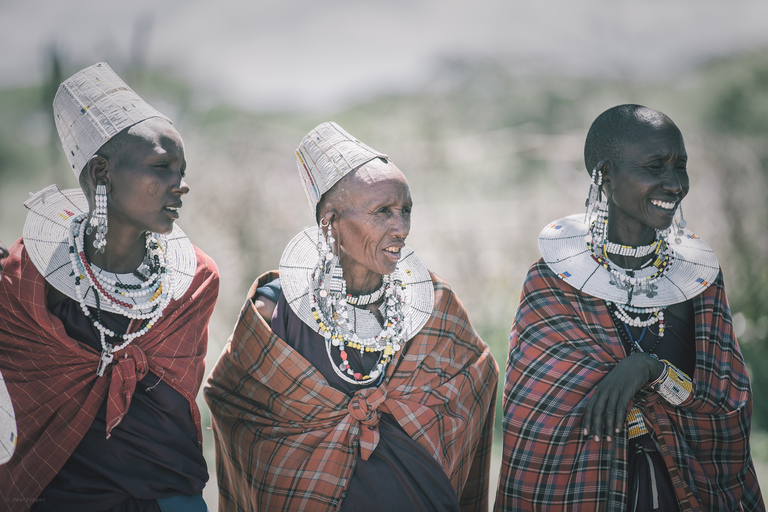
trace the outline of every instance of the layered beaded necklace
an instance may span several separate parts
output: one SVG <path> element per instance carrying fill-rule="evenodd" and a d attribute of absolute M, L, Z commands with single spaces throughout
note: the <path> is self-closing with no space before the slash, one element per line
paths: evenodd
<path fill-rule="evenodd" d="M 611 278 L 610 284 L 632 291 L 636 289 L 651 298 L 657 295 L 655 283 L 663 276 L 670 263 L 670 251 L 664 237 L 657 231 L 655 240 L 648 246 L 627 246 L 611 242 L 607 240 L 608 226 L 607 210 L 602 202 L 597 210 L 596 216 L 584 238 L 594 260 L 610 272 Z M 659 324 L 656 346 L 664 336 L 664 311 L 667 307 L 636 307 L 608 301 L 608 306 L 613 316 L 624 325 L 629 344 L 633 351 L 642 350 L 639 344 L 649 327 L 657 323 Z M 657 269 L 648 276 L 636 277 L 634 270 L 628 270 L 614 264 L 608 257 L 609 253 L 629 257 L 641 258 L 652 254 L 656 256 L 648 260 L 638 271 L 651 265 Z M 628 326 L 644 328 L 638 340 L 632 339 Z"/>
<path fill-rule="evenodd" d="M 329 230 L 328 243 L 318 242 L 320 260 L 311 275 L 313 286 L 311 312 L 325 340 L 327 354 L 335 373 L 346 382 L 357 385 L 365 385 L 376 381 L 384 376 L 387 366 L 406 339 L 404 300 L 406 286 L 396 273 L 382 276 L 382 286 L 371 294 L 355 297 L 347 294 L 341 267 L 336 256 L 332 254 L 329 246 L 334 242 Z M 350 316 L 355 315 L 353 303 L 360 306 L 374 303 L 384 296 L 384 325 L 379 333 L 369 337 L 361 338 L 354 330 L 350 322 Z M 349 362 L 347 349 L 358 349 L 361 354 L 379 352 L 378 361 L 367 374 L 353 370 Z M 342 363 L 336 365 L 331 354 L 333 348 L 338 349 Z"/>
<path fill-rule="evenodd" d="M 617 266 L 608 257 L 608 252 L 614 252 L 607 249 L 607 229 L 608 221 L 607 216 L 599 216 L 591 223 L 588 232 L 584 237 L 593 259 L 600 265 L 607 269 L 612 278 L 610 283 L 626 290 L 635 289 L 651 298 L 657 295 L 655 283 L 662 278 L 666 269 L 670 264 L 670 253 L 666 241 L 657 234 L 657 238 L 651 245 L 636 247 L 627 246 L 625 257 L 637 254 L 647 253 L 644 255 L 656 254 L 656 257 L 651 259 L 638 270 L 645 268 L 651 265 L 656 269 L 651 275 L 636 278 L 634 270 L 627 270 Z M 618 244 L 611 244 L 614 246 L 623 247 Z M 599 246 L 603 250 L 596 250 Z"/>
<path fill-rule="evenodd" d="M 143 279 L 140 284 L 127 284 L 103 275 L 96 275 L 85 250 L 85 230 L 82 226 L 88 214 L 82 213 L 73 219 L 69 232 L 69 255 L 75 281 L 75 292 L 82 311 L 98 332 L 102 349 L 101 358 L 97 371 L 97 376 L 103 376 L 104 372 L 113 359 L 113 354 L 125 348 L 137 338 L 145 334 L 154 326 L 173 297 L 173 274 L 169 271 L 161 237 L 153 233 L 145 233 L 145 241 L 146 253 L 144 261 L 135 274 Z M 142 320 L 139 329 L 131 333 L 119 335 L 101 323 L 101 301 L 107 302 L 110 310 L 129 318 Z M 95 318 L 86 304 L 82 287 L 85 279 L 96 292 L 95 297 L 97 306 Z M 119 339 L 119 344 L 107 344 L 106 337 Z"/>

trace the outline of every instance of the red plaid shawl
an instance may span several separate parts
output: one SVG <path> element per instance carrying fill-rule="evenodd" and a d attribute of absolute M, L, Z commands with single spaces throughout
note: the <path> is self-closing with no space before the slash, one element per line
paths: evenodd
<path fill-rule="evenodd" d="M 504 396 L 504 448 L 496 511 L 544 510 L 549 511 L 599 510 L 624 511 L 628 489 L 626 428 L 612 443 L 597 443 L 581 435 L 583 409 L 595 386 L 625 355 L 604 301 L 579 292 L 553 274 L 542 260 L 529 270 L 512 333 Z M 734 335 L 721 274 L 707 290 L 694 299 L 696 327 L 696 369 L 693 376 L 694 391 L 690 399 L 674 408 L 647 387 L 634 397 L 668 467 L 681 510 L 710 511 L 765 510 L 749 452 L 751 393 L 747 371 Z"/>
<path fill-rule="evenodd" d="M 237 325 L 205 387 L 205 397 L 211 409 L 216 446 L 217 471 L 220 490 L 219 511 L 250 510 L 330 511 L 341 504 L 342 494 L 354 470 L 357 450 L 362 450 L 362 457 L 374 450 L 378 439 L 378 413 L 389 412 L 412 438 L 422 446 L 441 464 L 456 490 L 463 510 L 487 510 L 491 438 L 498 369 L 487 345 L 474 332 L 459 301 L 445 282 L 432 274 L 436 303 L 431 317 L 419 333 L 407 343 L 388 368 L 384 383 L 377 388 L 360 390 L 351 398 L 327 384 L 320 372 L 270 330 L 248 299 L 243 307 Z M 257 287 L 277 277 L 275 272 L 260 277 L 248 293 L 251 298 Z"/>
<path fill-rule="evenodd" d="M 210 258 L 196 248 L 197 270 L 193 282 L 182 299 L 172 301 L 155 327 L 116 355 L 115 360 L 101 379 L 95 375 L 100 357 L 93 349 L 67 336 L 63 324 L 46 308 L 47 283 L 35 267 L 20 240 L 10 249 L 11 255 L 4 262 L 0 289 L 0 365 L 15 408 L 19 437 L 15 453 L 10 461 L 0 468 L 0 496 L 14 500 L 0 502 L 12 510 L 25 510 L 56 475 L 87 431 L 104 399 L 108 398 L 107 417 L 110 431 L 119 423 L 128 410 L 136 383 L 150 371 L 159 376 L 188 400 L 201 444 L 200 414 L 194 400 L 203 378 L 208 334 L 207 324 L 218 294 L 218 270 Z"/>

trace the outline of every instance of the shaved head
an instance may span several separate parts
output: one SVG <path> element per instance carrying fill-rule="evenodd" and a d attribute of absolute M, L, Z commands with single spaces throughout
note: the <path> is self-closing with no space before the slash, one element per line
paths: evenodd
<path fill-rule="evenodd" d="M 150 143 L 154 145 L 155 133 L 152 127 L 159 123 L 166 125 L 170 124 L 166 119 L 157 117 L 155 118 L 150 118 L 131 126 L 118 133 L 101 146 L 97 151 L 94 156 L 102 157 L 114 165 L 120 165 L 128 153 L 127 149 L 136 144 L 145 144 Z M 84 171 L 88 164 L 81 171 L 79 178 L 79 183 L 81 188 L 88 197 L 90 193 L 90 187 L 88 173 Z"/>
<path fill-rule="evenodd" d="M 625 147 L 637 133 L 638 129 L 649 126 L 659 127 L 667 124 L 675 126 L 671 119 L 661 112 L 640 105 L 630 104 L 625 104 L 610 108 L 598 116 L 592 124 L 585 140 L 584 155 L 585 165 L 589 174 L 603 160 L 621 161 Z"/>

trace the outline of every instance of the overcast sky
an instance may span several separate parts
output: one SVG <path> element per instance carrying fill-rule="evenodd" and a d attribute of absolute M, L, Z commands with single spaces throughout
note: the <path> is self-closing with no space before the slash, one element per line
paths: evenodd
<path fill-rule="evenodd" d="M 0 0 L 0 88 L 35 83 L 44 75 L 46 50 L 55 44 L 63 56 L 67 73 L 100 60 L 108 60 L 117 71 L 134 55 L 142 55 L 148 65 L 173 70 L 199 88 L 251 108 L 328 108 L 387 91 L 409 89 L 427 82 L 442 58 L 498 59 L 514 69 L 555 71 L 563 73 L 627 78 L 638 80 L 665 78 L 708 57 L 768 46 L 768 3 L 764 0 L 551 0 L 529 1 L 495 0 L 249 0 L 131 0 L 127 3 L 83 0 Z"/>

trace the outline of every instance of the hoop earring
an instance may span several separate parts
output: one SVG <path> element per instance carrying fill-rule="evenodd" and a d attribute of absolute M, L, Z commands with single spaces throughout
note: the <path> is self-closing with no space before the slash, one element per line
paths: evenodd
<path fill-rule="evenodd" d="M 96 189 L 95 200 L 95 205 L 86 233 L 90 235 L 95 227 L 96 231 L 95 237 L 93 244 L 97 251 L 103 254 L 107 243 L 106 238 L 106 234 L 108 230 L 107 201 L 106 188 L 105 184 L 98 184 Z"/>

